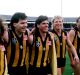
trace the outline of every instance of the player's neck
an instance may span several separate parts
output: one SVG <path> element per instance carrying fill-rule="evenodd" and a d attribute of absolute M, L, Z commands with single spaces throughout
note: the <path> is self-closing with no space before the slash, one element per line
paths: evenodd
<path fill-rule="evenodd" d="M 59 37 L 60 35 L 61 37 L 61 29 L 59 30 L 55 30 Z"/>
<path fill-rule="evenodd" d="M 20 37 L 22 36 L 22 33 L 16 30 L 15 29 L 15 32 L 19 38 Z"/>
<path fill-rule="evenodd" d="M 46 33 L 44 33 L 40 31 L 39 31 L 43 41 L 44 41 L 46 37 Z"/>

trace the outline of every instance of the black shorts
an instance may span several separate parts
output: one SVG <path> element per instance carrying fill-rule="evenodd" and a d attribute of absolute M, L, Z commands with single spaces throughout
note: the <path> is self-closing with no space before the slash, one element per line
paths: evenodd
<path fill-rule="evenodd" d="M 27 75 L 26 66 L 21 66 L 23 67 L 8 67 L 8 74 L 11 75 Z"/>
<path fill-rule="evenodd" d="M 41 68 L 34 67 L 30 65 L 29 68 L 28 72 L 29 70 L 28 75 L 45 75 L 53 73 L 51 71 L 50 65 L 48 65 L 45 67 L 39 67 Z"/>
<path fill-rule="evenodd" d="M 57 66 L 58 68 L 65 67 L 66 62 L 66 58 L 57 58 Z"/>

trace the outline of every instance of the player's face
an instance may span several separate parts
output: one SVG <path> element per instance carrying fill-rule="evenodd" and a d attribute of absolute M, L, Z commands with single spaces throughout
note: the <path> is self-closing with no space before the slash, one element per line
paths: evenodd
<path fill-rule="evenodd" d="M 46 20 L 40 23 L 41 24 L 37 26 L 39 26 L 39 30 L 44 33 L 48 32 L 48 24 L 49 24 L 48 20 Z"/>
<path fill-rule="evenodd" d="M 19 20 L 19 22 L 14 24 L 15 30 L 21 33 L 24 33 L 26 31 L 27 25 L 27 20 L 26 19 L 24 20 Z"/>
<path fill-rule="evenodd" d="M 60 18 L 56 18 L 53 23 L 53 27 L 55 30 L 59 30 L 63 29 L 63 20 Z"/>

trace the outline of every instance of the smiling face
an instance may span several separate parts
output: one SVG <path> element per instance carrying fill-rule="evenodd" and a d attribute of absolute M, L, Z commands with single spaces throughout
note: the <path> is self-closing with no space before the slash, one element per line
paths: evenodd
<path fill-rule="evenodd" d="M 15 33 L 16 31 L 20 33 L 24 33 L 26 31 L 27 25 L 27 20 L 26 19 L 24 20 L 19 20 L 18 23 L 14 23 L 13 25 L 15 29 Z"/>
<path fill-rule="evenodd" d="M 38 26 L 39 30 L 44 33 L 48 32 L 48 24 L 49 24 L 48 20 L 44 20 L 46 21 L 42 21 Z"/>
<path fill-rule="evenodd" d="M 55 30 L 59 30 L 63 29 L 63 19 L 60 17 L 55 17 L 52 23 L 54 31 Z"/>

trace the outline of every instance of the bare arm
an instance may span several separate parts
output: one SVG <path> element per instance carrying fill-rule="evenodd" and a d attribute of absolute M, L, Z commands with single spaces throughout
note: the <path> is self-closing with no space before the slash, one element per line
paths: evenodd
<path fill-rule="evenodd" d="M 74 47 L 69 39 L 69 34 L 67 37 L 67 42 L 69 49 L 72 53 L 74 55 L 74 59 L 76 59 L 76 62 L 79 62 L 79 60 L 78 56 Z"/>
<path fill-rule="evenodd" d="M 75 31 L 74 30 L 70 30 L 70 33 L 69 31 L 68 37 L 71 42 L 72 43 L 75 36 Z M 74 65 L 74 60 L 72 54 L 70 50 L 70 48 L 68 48 L 68 52 L 70 59 L 72 65 Z"/>

